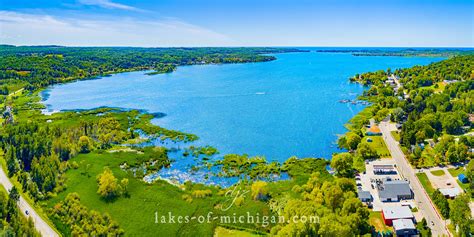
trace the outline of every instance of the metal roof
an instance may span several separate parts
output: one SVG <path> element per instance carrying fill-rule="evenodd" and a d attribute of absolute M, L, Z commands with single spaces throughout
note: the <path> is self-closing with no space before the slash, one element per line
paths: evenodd
<path fill-rule="evenodd" d="M 413 214 L 408 206 L 403 206 L 399 205 L 401 206 L 389 206 L 383 207 L 382 211 L 385 219 L 389 219 L 393 220 L 398 219 L 410 219 L 414 218 Z"/>
<path fill-rule="evenodd" d="M 455 188 L 447 188 L 439 189 L 439 190 L 444 196 L 448 196 L 453 198 L 460 194 L 462 192 L 459 189 L 454 187 Z"/>
<path fill-rule="evenodd" d="M 393 227 L 395 231 L 398 230 L 404 230 L 415 229 L 415 226 L 412 220 L 410 219 L 395 219 L 397 220 L 393 220 Z"/>
<path fill-rule="evenodd" d="M 379 190 L 379 194 L 380 198 L 386 198 L 397 199 L 399 195 L 400 196 L 411 196 L 412 194 L 409 184 L 407 181 L 399 180 L 394 180 L 392 181 L 385 181 L 383 184 L 383 189 Z"/>
<path fill-rule="evenodd" d="M 372 196 L 369 191 L 366 191 L 358 190 L 357 195 L 358 193 L 358 198 L 361 199 L 372 199 Z"/>

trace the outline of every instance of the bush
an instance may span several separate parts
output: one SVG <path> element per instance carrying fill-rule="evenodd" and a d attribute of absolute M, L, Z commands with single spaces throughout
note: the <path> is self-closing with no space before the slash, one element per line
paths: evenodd
<path fill-rule="evenodd" d="M 208 189 L 204 190 L 195 190 L 192 192 L 192 196 L 194 196 L 196 198 L 203 198 L 209 196 L 213 195 L 212 194 L 212 191 Z"/>
<path fill-rule="evenodd" d="M 255 200 L 265 200 L 268 198 L 269 194 L 268 190 L 267 183 L 263 181 L 257 181 L 253 183 L 251 187 L 252 198 Z"/>

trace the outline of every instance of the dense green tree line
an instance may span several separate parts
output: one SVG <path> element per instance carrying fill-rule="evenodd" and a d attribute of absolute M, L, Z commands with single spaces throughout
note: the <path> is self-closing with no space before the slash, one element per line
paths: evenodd
<path fill-rule="evenodd" d="M 23 214 L 18 207 L 17 203 L 20 197 L 17 188 L 13 187 L 8 195 L 4 190 L 0 190 L 0 236 L 20 236 L 37 237 L 41 236 L 34 228 L 33 220 L 29 218 L 25 218 Z"/>
<path fill-rule="evenodd" d="M 383 71 L 385 70 L 357 75 L 352 79 L 372 87 L 364 93 L 365 98 L 373 102 L 377 111 L 374 115 L 383 114 L 390 114 L 393 121 L 403 124 L 399 142 L 411 152 L 410 158 L 415 166 L 423 166 L 434 163 L 448 163 L 469 160 L 469 149 L 474 145 L 472 137 L 463 136 L 457 141 L 450 135 L 461 135 L 469 131 L 472 127 L 469 117 L 474 111 L 473 99 L 474 95 L 474 54 L 455 57 L 425 66 L 416 66 L 411 68 Z M 398 77 L 402 85 L 396 92 L 385 82 L 392 73 Z M 436 146 L 432 148 L 427 146 L 430 138 Z M 425 144 L 426 149 L 419 144 Z"/>
<path fill-rule="evenodd" d="M 80 203 L 80 196 L 76 193 L 69 193 L 63 201 L 55 205 L 52 210 L 53 217 L 60 220 L 67 225 L 71 236 L 99 236 L 103 237 L 110 236 L 121 236 L 124 234 L 124 230 L 120 228 L 116 222 L 107 214 L 102 214 L 94 210 L 89 210 Z"/>
<path fill-rule="evenodd" d="M 272 234 L 279 236 L 359 236 L 370 232 L 370 226 L 368 223 L 369 211 L 360 201 L 356 196 L 355 191 L 355 185 L 352 180 L 345 178 L 328 179 L 318 173 L 313 173 L 310 179 L 304 184 L 300 186 L 296 186 L 292 189 L 300 194 L 300 198 L 293 198 L 287 201 L 280 215 L 284 216 L 288 223 L 281 223 L 272 229 Z M 316 216 L 319 218 L 317 223 L 310 223 L 309 218 Z M 308 218 L 306 222 L 302 222 L 299 218 L 304 217 Z M 295 216 L 300 221 L 294 221 Z"/>
<path fill-rule="evenodd" d="M 275 57 L 261 54 L 295 51 L 295 49 L 271 48 L 142 48 L 120 47 L 63 47 L 57 46 L 19 47 L 3 45 L 0 48 L 0 81 L 14 79 L 26 82 L 28 89 L 32 90 L 56 83 L 83 78 L 88 78 L 116 72 L 151 69 L 157 73 L 170 72 L 180 65 L 208 64 L 258 62 L 274 60 Z"/>

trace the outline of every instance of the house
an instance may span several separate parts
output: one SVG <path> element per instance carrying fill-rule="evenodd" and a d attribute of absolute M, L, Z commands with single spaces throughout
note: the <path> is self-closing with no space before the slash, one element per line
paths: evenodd
<path fill-rule="evenodd" d="M 416 219 L 408 206 L 403 206 L 399 205 L 401 206 L 387 206 L 383 207 L 382 212 L 382 217 L 386 225 L 392 226 L 394 220 L 405 219 L 411 220 L 412 222 Z"/>
<path fill-rule="evenodd" d="M 443 188 L 438 190 L 447 198 L 453 199 L 461 193 L 461 192 L 458 188 L 454 187 L 455 188 Z"/>
<path fill-rule="evenodd" d="M 417 231 L 415 226 L 412 220 L 410 219 L 395 219 L 397 220 L 393 220 L 393 226 L 396 236 L 402 237 L 406 237 L 413 236 L 417 235 Z"/>
<path fill-rule="evenodd" d="M 380 128 L 376 125 L 371 126 L 368 130 L 367 129 L 366 135 L 371 136 L 375 136 L 382 135 Z"/>
<path fill-rule="evenodd" d="M 458 177 L 459 181 L 462 183 L 468 183 L 468 178 L 463 174 L 459 174 Z"/>
<path fill-rule="evenodd" d="M 368 191 L 364 191 L 359 189 L 357 193 L 358 197 L 361 202 L 372 202 L 373 200 L 373 198 L 370 192 Z"/>
<path fill-rule="evenodd" d="M 402 200 L 411 199 L 413 199 L 413 193 L 410 187 L 408 182 L 403 180 L 389 180 L 391 181 L 386 181 L 377 186 L 380 199 L 383 202 L 394 202 Z"/>

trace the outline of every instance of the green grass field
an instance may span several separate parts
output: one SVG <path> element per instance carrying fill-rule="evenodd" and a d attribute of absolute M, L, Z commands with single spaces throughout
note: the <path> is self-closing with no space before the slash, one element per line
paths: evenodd
<path fill-rule="evenodd" d="M 259 235 L 244 231 L 238 230 L 228 229 L 220 226 L 216 228 L 214 233 L 214 237 L 256 237 L 265 236 L 263 235 Z"/>
<path fill-rule="evenodd" d="M 469 183 L 461 183 L 458 178 L 458 175 L 461 174 L 465 174 L 464 170 L 465 169 L 457 167 L 459 168 L 449 168 L 448 171 L 456 180 L 461 187 L 462 188 L 465 190 L 467 190 L 469 185 Z"/>
<path fill-rule="evenodd" d="M 391 131 L 391 135 L 393 136 L 396 141 L 400 141 L 400 133 L 397 131 Z"/>
<path fill-rule="evenodd" d="M 385 224 L 383 220 L 381 212 L 379 212 L 371 211 L 369 217 L 369 223 L 373 226 L 375 227 L 376 231 L 386 231 L 388 230 L 393 231 L 393 228 L 390 227 L 386 225 Z"/>
<path fill-rule="evenodd" d="M 362 142 L 364 142 L 368 144 L 374 149 L 375 149 L 378 154 L 383 158 L 387 158 L 391 157 L 390 153 L 386 145 L 381 136 L 367 136 L 362 139 Z M 367 139 L 370 139 L 368 138 L 372 139 L 372 142 L 368 142 Z"/>
<path fill-rule="evenodd" d="M 428 87 L 425 88 L 433 89 L 435 93 L 439 93 L 443 91 L 444 91 L 445 87 L 446 87 L 446 83 L 442 82 L 437 82 L 439 83 L 436 83 Z"/>
<path fill-rule="evenodd" d="M 231 209 L 224 213 L 214 207 L 223 197 L 216 195 L 217 189 L 213 188 L 213 196 L 202 199 L 194 198 L 191 203 L 185 201 L 181 198 L 185 191 L 164 181 L 158 181 L 153 184 L 147 184 L 128 173 L 120 169 L 119 165 L 125 162 L 131 163 L 137 154 L 130 152 L 120 152 L 112 153 L 104 152 L 100 153 L 81 154 L 71 160 L 81 165 L 78 169 L 71 169 L 67 171 L 67 188 L 65 192 L 60 193 L 54 198 L 46 202 L 47 207 L 51 207 L 65 198 L 68 193 L 75 192 L 80 195 L 81 203 L 90 209 L 108 213 L 125 231 L 125 236 L 157 236 L 157 232 L 162 236 L 212 236 L 217 223 L 205 223 L 201 224 L 196 221 L 185 224 L 155 224 L 155 211 L 160 217 L 170 212 L 176 216 L 196 216 L 205 215 L 209 212 L 216 214 L 231 215 L 235 212 L 239 215 L 243 215 L 248 211 L 252 214 L 259 213 L 268 215 L 269 211 L 265 203 L 246 199 L 243 206 Z M 118 179 L 129 178 L 128 188 L 130 197 L 120 197 L 112 202 L 107 202 L 100 198 L 97 192 L 96 176 L 103 171 L 104 166 L 109 167 Z M 64 233 L 68 233 L 64 226 L 56 222 L 59 230 Z M 241 227 L 258 229 L 263 227 L 246 225 Z M 87 163 L 89 167 L 86 171 Z"/>
<path fill-rule="evenodd" d="M 445 171 L 443 170 L 436 170 L 434 171 L 430 171 L 431 173 L 432 174 L 436 176 L 441 176 L 445 175 Z"/>
<path fill-rule="evenodd" d="M 417 173 L 416 175 L 418 178 L 420 182 L 428 194 L 431 196 L 431 195 L 435 190 L 432 185 L 427 176 L 425 173 Z"/>
<path fill-rule="evenodd" d="M 453 177 L 457 178 L 458 175 L 464 173 L 464 169 L 463 168 L 459 168 L 459 167 L 457 168 L 449 168 L 448 171 L 451 175 Z"/>

